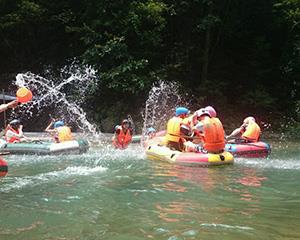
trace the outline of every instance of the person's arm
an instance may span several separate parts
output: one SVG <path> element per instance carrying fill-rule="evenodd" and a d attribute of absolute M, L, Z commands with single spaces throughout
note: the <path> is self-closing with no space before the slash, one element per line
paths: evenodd
<path fill-rule="evenodd" d="M 13 100 L 15 101 L 12 101 L 6 104 L 1 104 L 0 107 L 0 112 L 6 111 L 8 108 L 14 108 L 18 105 L 18 101 L 17 100 Z"/>
<path fill-rule="evenodd" d="M 238 135 L 243 131 L 243 127 L 242 126 L 238 128 L 233 131 L 230 135 L 226 136 L 226 139 L 229 139 L 234 137 Z"/>
<path fill-rule="evenodd" d="M 10 102 L 7 104 L 8 109 L 9 108 L 14 108 L 18 106 L 19 102 L 16 100 L 14 100 Z"/>
<path fill-rule="evenodd" d="M 55 129 L 51 129 L 52 125 L 53 125 L 54 121 L 52 120 L 49 125 L 48 125 L 44 131 L 45 131 L 49 133 L 53 133 L 57 131 Z"/>
<path fill-rule="evenodd" d="M 16 133 L 10 130 L 7 130 L 6 135 L 8 137 L 13 137 L 22 138 L 23 136 L 23 127 L 21 124 L 18 130 L 19 130 L 19 133 Z"/>
<path fill-rule="evenodd" d="M 0 112 L 3 112 L 7 110 L 8 108 L 8 104 L 1 104 L 0 107 Z"/>

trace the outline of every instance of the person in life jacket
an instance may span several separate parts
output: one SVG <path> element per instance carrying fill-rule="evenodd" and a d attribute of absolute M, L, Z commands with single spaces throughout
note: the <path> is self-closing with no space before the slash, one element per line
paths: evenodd
<path fill-rule="evenodd" d="M 196 112 L 197 118 L 199 122 L 198 123 L 194 128 L 193 130 L 195 131 L 196 135 L 201 137 L 202 144 L 198 145 L 195 149 L 197 151 L 204 149 L 203 150 L 209 153 L 219 153 L 224 151 L 225 145 L 225 134 L 222 123 L 221 122 L 217 117 L 212 117 L 217 115 L 216 114 L 215 110 L 211 107 L 208 108 L 210 109 L 204 108 L 197 111 Z"/>
<path fill-rule="evenodd" d="M 189 138 L 191 134 L 191 130 L 188 122 L 187 119 L 189 112 L 188 108 L 182 107 L 177 107 L 175 113 L 175 117 L 172 118 L 168 121 L 167 126 L 167 131 L 165 136 L 164 139 L 166 146 L 172 149 L 180 151 L 184 151 L 184 143 L 186 140 L 186 138 Z"/>
<path fill-rule="evenodd" d="M 192 115 L 188 117 L 189 121 L 189 124 L 192 130 L 193 130 L 192 135 L 192 143 L 197 144 L 202 144 L 203 142 L 203 136 L 195 127 L 199 122 L 198 117 L 199 119 L 198 114 L 203 110 L 204 110 L 208 111 L 209 115 L 213 118 L 217 116 L 215 109 L 211 106 L 207 106 L 207 107 L 199 109 L 200 110 L 195 111 Z M 190 146 L 187 148 L 191 148 L 192 144 L 188 143 L 186 143 Z"/>
<path fill-rule="evenodd" d="M 152 127 L 150 127 L 146 129 L 146 132 L 142 139 L 142 146 L 146 147 L 144 148 L 148 147 L 148 146 L 153 144 L 153 140 L 156 136 L 156 129 Z"/>
<path fill-rule="evenodd" d="M 53 137 L 55 142 L 58 143 L 64 142 L 67 141 L 71 141 L 74 139 L 71 131 L 70 127 L 66 126 L 63 120 L 56 121 L 53 119 L 50 124 L 49 124 L 45 130 L 46 132 L 50 133 Z"/>
<path fill-rule="evenodd" d="M 112 139 L 112 142 L 115 147 L 115 148 L 122 149 L 126 149 L 131 142 L 132 141 L 133 129 L 131 126 L 132 125 L 130 121 L 128 119 L 124 119 L 121 125 L 117 125 L 115 128 L 115 133 Z"/>
<path fill-rule="evenodd" d="M 261 130 L 254 117 L 248 117 L 246 118 L 245 118 L 242 125 L 238 128 L 234 130 L 231 134 L 226 137 L 226 141 L 227 140 L 233 139 L 235 143 L 236 142 L 242 143 L 253 142 L 257 142 L 259 139 L 261 132 Z"/>
<path fill-rule="evenodd" d="M 7 143 L 17 143 L 23 141 L 27 141 L 30 139 L 26 137 L 25 137 L 23 133 L 23 126 L 20 121 L 19 119 L 13 119 L 8 125 L 5 130 L 5 139 Z"/>
<path fill-rule="evenodd" d="M 14 108 L 18 105 L 18 101 L 16 100 L 14 100 L 6 104 L 1 104 L 0 107 L 0 113 L 5 111 L 9 109 L 10 108 Z M 6 145 L 6 141 L 1 139 L 0 140 L 0 148 L 4 148 Z M 4 132 L 4 135 L 7 131 L 8 129 L 9 131 L 9 128 L 7 127 Z"/>

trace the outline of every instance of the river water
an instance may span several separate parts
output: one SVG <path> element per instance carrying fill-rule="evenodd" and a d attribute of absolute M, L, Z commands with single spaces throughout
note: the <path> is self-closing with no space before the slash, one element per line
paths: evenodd
<path fill-rule="evenodd" d="M 89 240 L 102 239 L 122 240 L 153 239 L 180 240 L 185 239 L 243 239 L 300 239 L 300 143 L 272 142 L 273 151 L 269 159 L 236 159 L 235 164 L 230 166 L 203 168 L 177 166 L 166 163 L 146 160 L 141 148 L 137 144 L 124 151 L 117 151 L 109 147 L 92 148 L 89 152 L 83 155 L 55 156 L 4 156 L 9 165 L 9 175 L 0 181 L 0 240 L 37 240 L 41 239 L 58 240 L 85 239 Z"/>

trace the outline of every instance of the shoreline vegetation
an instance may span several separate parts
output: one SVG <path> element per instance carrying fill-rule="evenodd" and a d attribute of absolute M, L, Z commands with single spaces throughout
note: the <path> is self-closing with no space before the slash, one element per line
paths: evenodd
<path fill-rule="evenodd" d="M 42 76 L 46 72 L 53 71 L 53 76 L 62 74 L 57 70 L 75 61 L 83 65 L 92 66 L 97 72 L 98 84 L 93 86 L 86 101 L 82 106 L 88 116 L 103 132 L 111 132 L 114 126 L 129 113 L 138 122 L 142 122 L 140 115 L 152 85 L 159 80 L 178 83 L 182 97 L 188 95 L 193 96 L 191 107 L 211 105 L 215 107 L 228 132 L 239 124 L 246 115 L 253 115 L 261 122 L 270 124 L 273 131 L 285 130 L 289 135 L 298 137 L 299 133 L 300 45 L 300 2 L 296 0 L 245 1 L 241 0 L 174 1 L 168 0 L 122 1 L 93 0 L 89 1 L 78 1 L 13 0 L 2 2 L 0 6 L 0 88 L 10 90 L 16 74 L 29 71 Z M 32 124 L 28 121 L 28 130 L 32 131 L 40 129 L 48 116 L 39 116 L 41 123 Z"/>

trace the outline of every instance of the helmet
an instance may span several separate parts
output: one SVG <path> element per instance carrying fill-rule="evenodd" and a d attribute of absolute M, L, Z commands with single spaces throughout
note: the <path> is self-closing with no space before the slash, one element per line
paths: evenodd
<path fill-rule="evenodd" d="M 56 128 L 64 126 L 64 121 L 60 120 L 58 122 L 57 120 L 54 124 L 54 128 Z"/>
<path fill-rule="evenodd" d="M 204 110 L 207 110 L 210 114 L 211 117 L 216 117 L 217 115 L 216 111 L 215 110 L 212 106 L 208 106 L 204 108 L 206 109 Z"/>
<path fill-rule="evenodd" d="M 176 116 L 185 115 L 189 114 L 189 110 L 187 108 L 183 107 L 177 107 L 175 113 Z"/>
<path fill-rule="evenodd" d="M 130 124 L 129 120 L 128 119 L 124 119 L 122 122 L 122 125 L 126 124 Z"/>
<path fill-rule="evenodd" d="M 180 130 L 180 132 L 186 136 L 190 136 L 191 134 L 191 128 L 189 126 L 185 125 L 181 125 Z"/>
<path fill-rule="evenodd" d="M 245 118 L 243 122 L 243 123 L 247 123 L 246 124 L 250 122 L 251 121 L 255 122 L 256 121 L 255 118 L 250 116 L 250 117 Z"/>
<path fill-rule="evenodd" d="M 204 108 L 202 108 L 196 111 L 197 118 L 198 117 L 202 117 L 200 116 L 206 115 L 210 117 L 211 117 L 211 115 L 209 111 Z"/>
<path fill-rule="evenodd" d="M 15 119 L 13 120 L 8 124 L 12 126 L 17 126 L 21 124 L 21 121 L 19 119 Z"/>
<path fill-rule="evenodd" d="M 153 127 L 149 127 L 149 129 L 148 127 L 146 133 L 148 134 L 156 132 L 156 131 Z"/>

